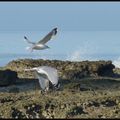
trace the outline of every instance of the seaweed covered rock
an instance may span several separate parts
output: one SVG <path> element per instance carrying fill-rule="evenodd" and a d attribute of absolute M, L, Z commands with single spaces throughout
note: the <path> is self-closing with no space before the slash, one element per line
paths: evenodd
<path fill-rule="evenodd" d="M 88 66 L 90 74 L 91 73 L 92 74 L 96 74 L 98 76 L 113 76 L 114 72 L 113 74 L 113 70 L 115 67 L 112 63 L 111 61 L 100 61 L 96 62 L 90 63 L 92 64 Z"/>
<path fill-rule="evenodd" d="M 92 76 L 113 76 L 114 74 L 113 70 L 115 67 L 112 63 L 111 61 L 88 61 L 74 62 L 68 61 L 52 60 L 47 60 L 37 59 L 39 60 L 33 59 L 18 59 L 20 60 L 12 61 L 6 66 L 7 69 L 11 69 L 12 70 L 17 71 L 19 77 L 34 77 L 34 74 L 31 72 L 23 72 L 25 68 L 37 67 L 45 65 L 45 66 L 49 66 L 53 67 L 57 69 L 59 74 L 59 77 L 63 79 L 79 79 L 83 77 Z"/>
<path fill-rule="evenodd" d="M 5 86 L 10 85 L 15 83 L 17 78 L 17 72 L 13 71 L 6 69 L 8 70 L 0 70 L 0 86 Z"/>

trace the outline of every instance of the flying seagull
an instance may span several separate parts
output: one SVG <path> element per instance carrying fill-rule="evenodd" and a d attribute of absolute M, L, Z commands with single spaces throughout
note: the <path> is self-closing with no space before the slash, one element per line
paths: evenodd
<path fill-rule="evenodd" d="M 57 69 L 51 67 L 45 66 L 39 66 L 41 67 L 36 67 L 29 69 L 25 69 L 25 71 L 35 71 L 35 74 L 36 76 L 39 80 L 40 87 L 41 87 L 43 91 L 48 91 L 49 89 L 49 83 L 51 82 L 54 87 L 54 88 L 59 89 L 57 88 L 61 86 L 59 85 L 58 84 L 58 74 Z"/>
<path fill-rule="evenodd" d="M 57 34 L 57 28 L 52 29 L 43 39 L 42 39 L 36 43 L 34 42 L 32 42 L 29 40 L 28 39 L 25 35 L 24 38 L 29 44 L 33 44 L 32 45 L 31 47 L 27 47 L 27 49 L 28 49 L 32 52 L 34 50 L 41 50 L 49 48 L 47 45 L 44 45 Z"/>

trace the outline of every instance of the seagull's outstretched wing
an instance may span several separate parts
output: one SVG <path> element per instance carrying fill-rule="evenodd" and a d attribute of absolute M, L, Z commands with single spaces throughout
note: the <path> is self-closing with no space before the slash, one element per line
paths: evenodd
<path fill-rule="evenodd" d="M 27 42 L 31 44 L 35 44 L 36 43 L 32 42 L 29 40 L 28 39 L 25 35 L 24 38 Z"/>
<path fill-rule="evenodd" d="M 40 67 L 43 73 L 47 75 L 48 79 L 50 80 L 52 84 L 57 85 L 58 83 L 58 74 L 56 69 L 51 67 L 46 66 L 42 66 Z"/>
<path fill-rule="evenodd" d="M 49 87 L 49 80 L 48 79 L 43 77 L 38 74 L 37 76 L 39 80 L 40 87 L 44 90 L 47 88 L 45 87 Z"/>
<path fill-rule="evenodd" d="M 39 66 L 41 67 L 36 67 L 29 69 L 25 69 L 25 71 L 36 71 L 37 72 L 37 76 L 39 80 L 40 85 L 42 89 L 46 89 L 44 88 L 48 86 L 48 81 L 49 81 L 54 85 L 56 86 L 58 83 L 58 76 L 57 69 L 51 67 L 45 66 Z"/>
<path fill-rule="evenodd" d="M 53 30 L 46 35 L 43 39 L 38 42 L 38 43 L 43 44 L 44 44 L 50 40 L 51 38 L 57 34 L 57 28 L 54 28 Z"/>
<path fill-rule="evenodd" d="M 35 68 L 25 69 L 25 71 L 34 71 L 35 75 L 39 80 L 40 87 L 44 90 L 48 87 L 49 87 L 49 81 L 47 75 L 45 74 L 39 73 L 38 70 L 37 72 L 38 68 L 42 69 L 39 67 L 37 68 L 38 67 L 33 67 Z"/>

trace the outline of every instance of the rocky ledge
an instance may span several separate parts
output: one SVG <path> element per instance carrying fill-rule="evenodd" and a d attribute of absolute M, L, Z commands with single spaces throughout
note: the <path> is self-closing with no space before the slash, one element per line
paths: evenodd
<path fill-rule="evenodd" d="M 7 69 L 9 69 L 17 72 L 19 77 L 25 78 L 23 77 L 34 77 L 32 73 L 30 72 L 24 72 L 25 67 L 26 68 L 37 67 L 45 65 L 45 66 L 49 66 L 53 67 L 57 69 L 59 73 L 59 77 L 61 77 L 63 79 L 79 79 L 83 77 L 92 76 L 112 76 L 114 75 L 113 70 L 115 67 L 112 63 L 111 61 L 89 61 L 75 62 L 67 61 L 51 60 L 44 60 L 40 59 L 36 60 L 32 59 L 18 59 L 20 60 L 13 61 L 8 63 L 5 67 Z"/>

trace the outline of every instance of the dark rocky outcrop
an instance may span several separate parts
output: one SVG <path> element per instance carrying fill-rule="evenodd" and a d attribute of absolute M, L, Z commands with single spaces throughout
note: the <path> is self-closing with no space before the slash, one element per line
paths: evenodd
<path fill-rule="evenodd" d="M 32 59 L 18 59 L 20 60 L 13 61 L 9 63 L 7 63 L 9 64 L 5 67 L 12 70 L 17 71 L 20 77 L 25 77 L 25 75 L 26 75 L 33 77 L 33 73 L 31 73 L 23 72 L 25 68 L 37 67 L 40 66 L 44 65 L 54 67 L 58 70 L 59 74 L 60 77 L 64 79 L 78 79 L 83 77 L 92 76 L 112 76 L 114 75 L 113 70 L 115 67 L 112 63 L 111 61 L 90 61 L 74 62 L 68 61 L 52 60 L 44 60 L 40 59 L 36 60 Z"/>
<path fill-rule="evenodd" d="M 17 78 L 17 72 L 13 71 L 6 69 L 8 70 L 0 70 L 0 86 L 4 86 L 11 85 L 15 83 Z"/>

